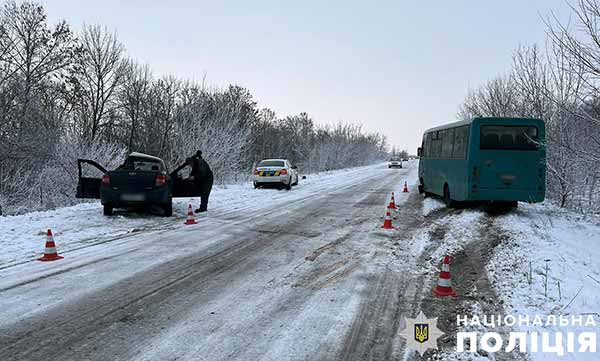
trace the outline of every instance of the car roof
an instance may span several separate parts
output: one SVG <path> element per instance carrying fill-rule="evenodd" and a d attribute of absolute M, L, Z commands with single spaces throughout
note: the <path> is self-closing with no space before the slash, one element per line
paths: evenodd
<path fill-rule="evenodd" d="M 288 159 L 274 158 L 270 158 L 268 159 L 263 159 L 259 162 L 268 161 L 285 161 Z"/>
<path fill-rule="evenodd" d="M 162 159 L 154 156 L 142 153 L 136 152 L 131 152 L 128 157 L 144 158 L 150 160 L 163 163 L 162 162 L 164 161 Z"/>

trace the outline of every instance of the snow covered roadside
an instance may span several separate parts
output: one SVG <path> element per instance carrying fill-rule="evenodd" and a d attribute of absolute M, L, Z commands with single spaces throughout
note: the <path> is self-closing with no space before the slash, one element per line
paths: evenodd
<path fill-rule="evenodd" d="M 33 261 L 2 269 L 0 327 L 4 330 L 24 330 L 52 334 L 58 339 L 67 340 L 72 329 L 77 329 L 84 344 L 98 346 L 98 355 L 118 354 L 123 359 L 157 360 L 176 357 L 183 359 L 264 359 L 281 360 L 290 355 L 298 355 L 297 359 L 333 359 L 329 357 L 301 357 L 316 354 L 337 355 L 344 343 L 346 331 L 353 327 L 358 311 L 379 321 L 379 315 L 362 308 L 365 291 L 375 288 L 371 278 L 365 276 L 385 267 L 394 231 L 381 235 L 381 217 L 391 191 L 399 191 L 405 180 L 412 184 L 416 178 L 416 168 L 389 170 L 383 165 L 324 181 L 313 187 L 297 188 L 290 192 L 264 189 L 252 190 L 247 193 L 263 193 L 262 197 L 240 203 L 223 204 L 223 214 L 212 213 L 202 218 L 198 226 L 182 226 L 183 219 L 175 220 L 177 229 L 135 232 L 129 237 L 66 253 L 63 261 L 47 263 Z M 378 288 L 381 295 L 395 293 L 400 286 L 395 277 L 389 279 L 392 288 Z M 396 199 L 400 210 L 412 194 L 398 193 Z M 67 341 L 56 350 L 72 350 L 80 348 Z M 92 341 L 81 329 L 87 329 L 99 338 Z M 382 306 L 388 303 L 384 297 L 374 297 Z M 390 328 L 393 323 L 376 322 Z M 267 201 L 278 197 L 273 206 Z"/>
<path fill-rule="evenodd" d="M 532 322 L 528 325 L 515 326 L 524 332 L 562 332 L 566 339 L 567 332 L 595 332 L 600 335 L 600 217 L 585 219 L 579 215 L 569 212 L 548 204 L 532 205 L 520 203 L 518 211 L 497 217 L 497 224 L 509 233 L 510 239 L 497 247 L 487 270 L 495 285 L 496 291 L 503 302 L 507 315 L 529 315 Z M 583 323 L 591 315 L 595 321 L 595 327 L 550 325 L 536 326 L 531 324 L 537 314 L 545 321 L 549 315 L 569 317 L 583 315 Z M 565 356 L 570 360 L 598 360 L 598 353 L 588 353 L 575 353 Z M 531 360 L 554 360 L 558 358 L 557 354 L 536 352 L 531 354 Z M 575 349 L 579 348 L 575 341 Z"/>
<path fill-rule="evenodd" d="M 485 287 L 486 282 L 477 284 L 472 290 L 464 288 L 465 284 L 460 282 L 465 275 L 464 263 L 453 265 L 453 284 L 463 286 L 458 301 L 467 308 L 462 312 L 470 317 L 477 316 L 483 321 L 483 317 L 513 315 L 516 319 L 529 317 L 529 323 L 521 325 L 493 327 L 467 325 L 458 327 L 461 332 L 478 332 L 480 337 L 485 332 L 499 332 L 505 336 L 510 332 L 538 332 L 538 344 L 542 347 L 541 334 L 547 332 L 550 336 L 550 345 L 554 345 L 556 332 L 563 334 L 564 358 L 555 353 L 531 352 L 525 356 L 532 360 L 598 360 L 598 352 L 568 353 L 567 344 L 567 332 L 575 333 L 575 352 L 579 347 L 577 336 L 583 332 L 594 332 L 600 334 L 600 228 L 600 217 L 585 217 L 547 204 L 532 205 L 520 202 L 518 209 L 502 214 L 490 213 L 482 208 L 469 208 L 458 210 L 446 210 L 443 203 L 434 197 L 423 200 L 422 215 L 432 220 L 426 235 L 420 234 L 422 247 L 437 247 L 431 254 L 431 261 L 421 265 L 423 271 L 429 272 L 433 284 L 436 280 L 440 259 L 445 254 L 459 254 L 481 245 L 483 254 L 492 251 L 489 256 L 483 256 L 489 286 L 497 300 L 493 302 L 480 286 Z M 474 360 L 495 359 L 496 355 L 480 353 L 456 353 L 453 347 L 435 355 L 440 360 Z M 560 326 L 560 315 L 567 319 L 582 316 L 583 325 Z M 521 360 L 517 347 L 508 356 Z M 490 302 L 497 304 L 499 308 L 492 314 L 489 309 Z M 595 325 L 584 325 L 589 316 L 594 317 Z M 546 324 L 549 315 L 555 317 L 557 324 Z M 540 316 L 543 325 L 533 324 L 536 316 Z M 502 352 L 506 348 L 509 337 L 505 337 Z M 479 250 L 471 250 L 472 254 L 479 255 Z"/>
<path fill-rule="evenodd" d="M 100 202 L 86 203 L 49 211 L 28 213 L 24 215 L 0 217 L 0 269 L 34 259 L 43 252 L 46 230 L 51 228 L 57 242 L 58 250 L 62 253 L 136 234 L 143 231 L 161 230 L 179 227 L 186 214 L 189 201 L 196 207 L 200 199 L 174 199 L 174 217 L 164 218 L 159 215 L 124 212 L 117 212 L 115 216 L 109 217 L 103 216 Z M 208 216 L 220 215 L 242 210 L 249 211 L 267 206 L 275 206 L 306 197 L 324 189 L 334 189 L 353 182 L 359 178 L 366 178 L 365 173 L 369 172 L 376 176 L 378 172 L 371 172 L 376 169 L 386 167 L 382 164 L 339 170 L 310 175 L 291 191 L 272 189 L 254 189 L 250 182 L 234 185 L 216 186 L 211 194 L 210 204 Z"/>

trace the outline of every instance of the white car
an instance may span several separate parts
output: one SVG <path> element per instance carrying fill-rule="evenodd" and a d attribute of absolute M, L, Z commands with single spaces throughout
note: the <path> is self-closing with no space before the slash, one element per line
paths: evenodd
<path fill-rule="evenodd" d="M 279 185 L 284 187 L 289 190 L 293 186 L 298 184 L 298 176 L 297 167 L 292 165 L 287 159 L 265 159 L 258 163 L 253 172 L 253 179 L 254 187 L 257 188 L 264 185 Z"/>
<path fill-rule="evenodd" d="M 389 162 L 388 164 L 388 168 L 399 167 L 397 168 L 402 168 L 402 159 L 399 157 L 392 157 Z"/>

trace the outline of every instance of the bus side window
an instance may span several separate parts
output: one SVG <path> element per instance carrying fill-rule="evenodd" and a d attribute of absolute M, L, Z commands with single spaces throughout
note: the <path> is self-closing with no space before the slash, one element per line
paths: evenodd
<path fill-rule="evenodd" d="M 464 159 L 466 154 L 466 139 L 468 136 L 468 127 L 465 126 L 461 127 L 455 128 L 454 146 L 452 154 L 452 158 L 459 159 Z"/>
<path fill-rule="evenodd" d="M 427 133 L 425 139 L 425 144 L 423 152 L 423 156 L 427 158 L 431 156 L 431 149 L 432 145 L 431 143 L 432 139 L 432 135 L 431 133 Z"/>
<path fill-rule="evenodd" d="M 430 154 L 432 158 L 439 158 L 441 155 L 441 149 L 442 143 L 440 131 L 437 131 L 433 133 L 433 137 L 432 141 L 431 152 Z"/>
<path fill-rule="evenodd" d="M 466 157 L 467 148 L 469 133 L 469 126 L 464 126 L 456 129 L 455 142 L 455 146 L 453 152 L 453 158 L 460 159 L 465 159 Z"/>
<path fill-rule="evenodd" d="M 452 156 L 452 152 L 454 140 L 454 129 L 447 129 L 442 132 L 442 150 L 441 157 L 444 158 L 451 158 Z"/>

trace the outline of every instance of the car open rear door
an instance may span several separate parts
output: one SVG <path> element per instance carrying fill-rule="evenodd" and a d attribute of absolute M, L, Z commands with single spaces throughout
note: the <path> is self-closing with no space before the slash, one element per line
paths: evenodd
<path fill-rule="evenodd" d="M 200 190 L 196 186 L 193 181 L 194 180 L 187 178 L 185 179 L 178 173 L 183 169 L 189 165 L 187 163 L 182 165 L 177 168 L 170 174 L 172 185 L 172 197 L 200 197 Z"/>
<path fill-rule="evenodd" d="M 83 159 L 78 159 L 78 182 L 76 194 L 76 198 L 87 198 L 100 199 L 100 188 L 102 180 L 101 178 L 93 177 L 83 177 L 82 166 L 84 164 L 88 164 L 98 169 L 103 174 L 107 173 L 106 169 L 96 162 L 91 160 Z"/>

